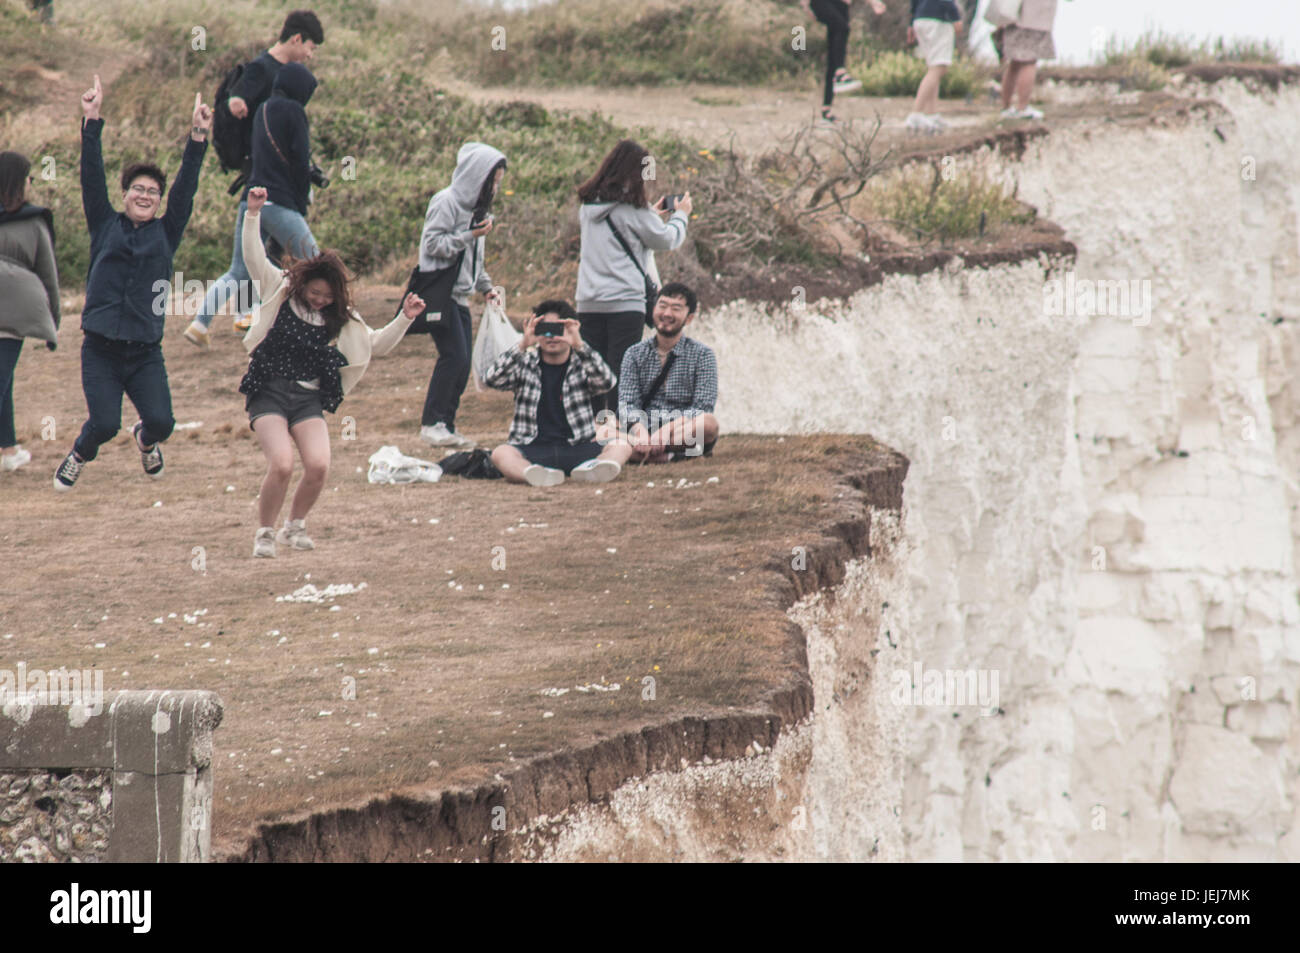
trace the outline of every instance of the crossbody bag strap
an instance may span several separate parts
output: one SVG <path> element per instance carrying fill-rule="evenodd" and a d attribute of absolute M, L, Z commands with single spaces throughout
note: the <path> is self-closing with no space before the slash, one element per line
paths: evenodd
<path fill-rule="evenodd" d="M 659 374 L 652 383 L 649 389 L 642 397 L 642 406 L 648 410 L 650 402 L 661 388 L 666 379 L 674 361 L 677 356 L 675 352 L 670 352 Z"/>
<path fill-rule="evenodd" d="M 269 106 L 269 100 L 261 109 L 263 120 L 264 129 L 268 139 L 284 164 L 287 168 L 291 168 L 287 159 L 279 147 L 270 131 L 267 116 L 267 106 Z"/>
<path fill-rule="evenodd" d="M 645 280 L 648 277 L 643 267 L 641 266 L 629 245 L 618 230 L 614 225 L 611 218 L 604 219 L 620 245 L 631 260 L 638 271 Z"/>

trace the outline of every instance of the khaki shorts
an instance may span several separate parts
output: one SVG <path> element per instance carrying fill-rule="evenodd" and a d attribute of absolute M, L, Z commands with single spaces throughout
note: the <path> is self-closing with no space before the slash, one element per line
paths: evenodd
<path fill-rule="evenodd" d="M 915 20 L 912 24 L 918 41 L 917 55 L 923 59 L 928 66 L 951 65 L 953 60 L 955 41 L 955 28 L 953 23 L 932 19 L 923 18 Z"/>

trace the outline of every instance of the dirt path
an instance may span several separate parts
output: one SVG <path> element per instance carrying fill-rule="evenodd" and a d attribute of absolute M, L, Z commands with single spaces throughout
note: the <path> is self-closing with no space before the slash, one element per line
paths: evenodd
<path fill-rule="evenodd" d="M 132 62 L 134 55 L 122 50 L 78 40 L 75 36 L 68 36 L 66 48 L 62 49 L 55 68 L 34 61 L 6 64 L 22 82 L 41 84 L 42 99 L 32 107 L 15 113 L 0 123 L 0 139 L 7 148 L 31 154 L 41 145 L 67 135 L 75 135 L 79 116 L 78 100 L 97 72 L 106 91 L 111 91 L 112 84 Z"/>
<path fill-rule="evenodd" d="M 678 87 L 607 88 L 584 86 L 549 89 L 482 88 L 462 81 L 446 80 L 448 90 L 479 102 L 535 101 L 549 110 L 595 111 L 627 127 L 649 126 L 691 138 L 716 150 L 734 139 L 736 151 L 748 155 L 763 154 L 815 119 L 820 101 L 818 91 L 690 84 Z M 896 154 L 943 149 L 998 130 L 1024 127 L 1032 124 L 999 121 L 999 105 L 985 89 L 969 101 L 943 100 L 938 110 L 951 129 L 942 136 L 920 136 L 907 131 L 903 124 L 912 107 L 911 99 L 849 95 L 836 98 L 835 113 L 856 128 L 870 129 L 878 115 L 883 124 L 876 140 L 881 150 L 894 149 Z M 1151 115 L 1177 99 L 1166 93 L 1130 93 L 1116 96 L 1101 88 L 1092 92 L 1060 91 L 1047 86 L 1042 89 L 1048 125 L 1102 116 L 1114 119 Z"/>

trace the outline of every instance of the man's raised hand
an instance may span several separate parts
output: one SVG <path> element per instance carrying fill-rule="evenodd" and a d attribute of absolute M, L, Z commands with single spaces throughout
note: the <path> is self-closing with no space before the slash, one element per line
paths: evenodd
<path fill-rule="evenodd" d="M 81 103 L 84 117 L 89 120 L 99 119 L 103 95 L 99 74 L 94 74 L 94 85 L 81 95 Z"/>
<path fill-rule="evenodd" d="M 523 334 L 519 344 L 519 351 L 525 351 L 539 340 L 534 334 L 535 325 L 541 320 L 541 315 L 533 315 L 525 321 L 523 328 Z"/>
<path fill-rule="evenodd" d="M 580 334 L 580 322 L 575 319 L 563 319 L 564 329 L 563 340 L 570 345 L 572 349 L 577 350 L 583 347 L 584 343 Z"/>
<path fill-rule="evenodd" d="M 195 102 L 192 118 L 192 124 L 191 135 L 197 141 L 204 141 L 211 130 L 213 117 L 212 108 L 202 103 L 201 93 L 196 93 Z"/>

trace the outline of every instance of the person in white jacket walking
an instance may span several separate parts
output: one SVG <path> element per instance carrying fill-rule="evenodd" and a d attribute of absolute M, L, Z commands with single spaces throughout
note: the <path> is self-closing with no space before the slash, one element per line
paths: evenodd
<path fill-rule="evenodd" d="M 260 216 L 268 191 L 260 186 L 249 191 L 242 235 L 242 252 L 250 277 L 260 286 L 261 304 L 243 342 L 251 360 L 238 390 L 246 395 L 246 411 L 268 464 L 258 501 L 259 527 L 255 536 L 254 557 L 275 557 L 277 542 L 302 551 L 315 548 L 305 529 L 305 519 L 323 488 L 330 461 L 330 439 L 323 411 L 333 411 L 365 372 L 371 358 L 391 352 L 424 308 L 423 299 L 407 294 L 400 314 L 381 330 L 372 330 L 350 305 L 347 271 L 338 255 L 328 249 L 309 259 L 294 261 L 286 272 L 269 263 L 261 238 Z M 295 444 L 305 470 L 291 502 L 290 515 L 278 535 L 274 528 L 291 480 Z"/>
<path fill-rule="evenodd" d="M 581 247 L 576 296 L 577 313 L 582 337 L 603 359 L 610 368 L 620 368 L 625 351 L 640 340 L 653 302 L 647 298 L 646 275 L 652 271 L 652 250 L 676 250 L 684 242 L 693 205 L 689 192 L 676 198 L 671 211 L 664 196 L 651 208 L 645 193 L 645 176 L 650 157 L 646 149 L 632 140 L 622 140 L 609 153 L 594 176 L 579 188 Z M 595 399 L 594 411 L 617 410 L 617 390 Z"/>
<path fill-rule="evenodd" d="M 506 170 L 507 156 L 489 145 L 472 141 L 461 146 L 450 185 L 430 198 L 420 242 L 419 270 L 436 271 L 454 266 L 459 259 L 459 271 L 452 290 L 452 314 L 444 314 L 430 327 L 438 352 L 421 417 L 421 439 L 433 446 L 472 448 L 475 442 L 456 432 L 455 421 L 461 396 L 469 380 L 473 339 L 469 294 L 474 291 L 484 293 L 487 301 L 500 300 L 484 267 L 485 237 L 493 229 L 492 204 Z"/>

